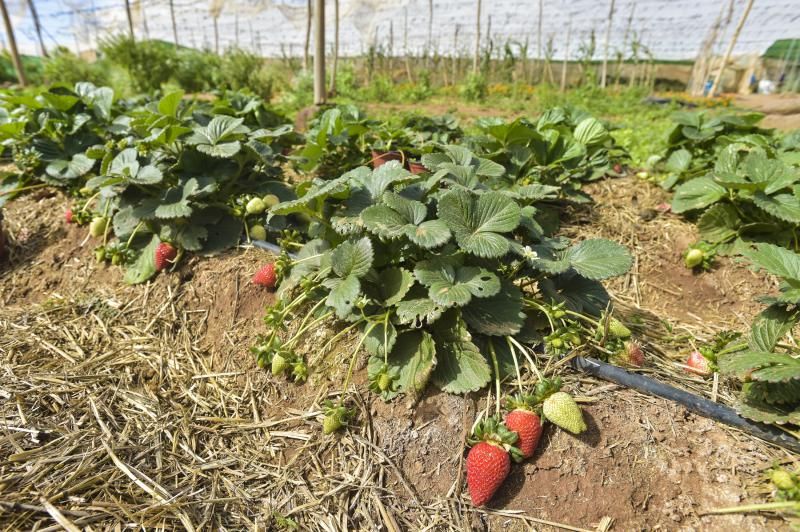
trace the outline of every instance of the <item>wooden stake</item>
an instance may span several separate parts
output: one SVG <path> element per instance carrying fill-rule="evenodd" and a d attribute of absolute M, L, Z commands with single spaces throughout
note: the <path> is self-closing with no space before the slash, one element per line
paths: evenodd
<path fill-rule="evenodd" d="M 458 37 L 460 28 L 460 24 L 456 24 L 454 30 L 453 52 L 452 69 L 452 81 L 454 85 L 457 79 L 458 71 L 459 50 L 458 49 Z"/>
<path fill-rule="evenodd" d="M 430 56 L 432 55 L 433 23 L 434 9 L 433 0 L 428 0 L 428 14 L 429 18 L 428 23 L 428 30 L 426 50 L 426 57 L 425 62 L 426 68 L 430 68 Z"/>
<path fill-rule="evenodd" d="M 312 19 L 312 0 L 307 0 L 307 8 L 306 31 L 305 37 L 304 56 L 303 69 L 305 72 L 309 72 L 310 61 L 310 57 L 309 52 L 311 35 Z"/>
<path fill-rule="evenodd" d="M 476 31 L 474 52 L 473 61 L 473 74 L 477 74 L 478 70 L 480 51 L 481 25 L 481 7 L 482 3 L 481 0 L 477 0 L 476 13 Z"/>
<path fill-rule="evenodd" d="M 135 40 L 134 28 L 130 4 L 130 0 L 125 0 L 125 4 L 127 17 L 129 27 L 130 39 Z"/>
<path fill-rule="evenodd" d="M 325 72 L 325 0 L 315 0 L 314 19 L 315 43 L 314 66 L 314 103 L 318 106 L 326 103 Z"/>
<path fill-rule="evenodd" d="M 171 21 L 173 34 L 173 38 L 176 49 L 179 45 L 178 34 L 175 14 L 174 5 L 174 0 L 169 0 L 170 13 L 171 17 Z"/>
<path fill-rule="evenodd" d="M 539 0 L 538 19 L 537 42 L 537 64 L 539 72 L 539 81 L 544 81 L 544 65 L 545 63 L 542 56 L 542 40 L 543 36 L 542 32 L 543 22 L 543 0 Z"/>
<path fill-rule="evenodd" d="M 37 34 L 41 52 L 44 57 L 49 57 L 46 47 L 43 40 L 41 26 L 37 11 L 34 4 L 34 0 L 28 0 L 29 9 L 30 9 L 32 17 L 34 24 L 35 30 Z"/>
<path fill-rule="evenodd" d="M 213 24 L 215 44 L 215 52 L 218 56 L 219 54 L 219 36 L 218 21 L 219 15 L 217 14 L 213 16 Z"/>
<path fill-rule="evenodd" d="M 562 67 L 560 89 L 562 93 L 566 91 L 567 69 L 567 64 L 569 53 L 570 42 L 571 34 L 571 25 L 572 17 L 570 16 L 568 23 L 566 39 L 566 49 L 562 63 Z"/>
<path fill-rule="evenodd" d="M 716 77 L 709 92 L 709 96 L 713 96 L 716 92 L 720 84 L 725 67 L 726 67 L 742 29 L 750 13 L 754 0 L 748 0 L 748 2 L 737 26 L 734 32 L 724 56 Z"/>
<path fill-rule="evenodd" d="M 5 0 L 0 0 L 0 7 L 8 41 L 12 60 L 20 86 L 25 87 L 27 84 L 27 80 L 17 47 L 15 36 L 13 30 L 11 21 L 6 7 Z"/>
<path fill-rule="evenodd" d="M 607 73 L 609 54 L 609 44 L 614 12 L 615 0 L 611 0 L 604 43 L 604 55 L 601 74 L 601 87 L 605 89 L 607 81 Z"/>
<path fill-rule="evenodd" d="M 332 65 L 332 73 L 330 83 L 330 93 L 335 95 L 336 89 L 336 84 L 339 50 L 339 0 L 334 0 L 334 41 Z"/>

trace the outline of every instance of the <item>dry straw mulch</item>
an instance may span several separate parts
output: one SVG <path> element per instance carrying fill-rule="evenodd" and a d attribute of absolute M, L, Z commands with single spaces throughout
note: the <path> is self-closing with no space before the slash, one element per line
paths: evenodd
<path fill-rule="evenodd" d="M 432 502 L 422 502 L 393 461 L 378 445 L 366 405 L 355 396 L 361 422 L 340 436 L 322 437 L 316 404 L 304 411 L 282 409 L 266 417 L 259 399 L 276 395 L 263 371 L 214 372 L 210 355 L 200 348 L 193 332 L 202 316 L 178 309 L 174 297 L 162 303 L 147 289 L 127 304 L 110 295 L 95 294 L 78 300 L 53 299 L 38 307 L 0 309 L 0 530 L 58 530 L 148 528 L 188 530 L 298 529 L 311 530 L 464 530 L 478 513 L 455 495 Z M 493 512 L 497 518 L 531 524 L 543 522 L 511 512 Z M 387 486 L 399 482 L 404 488 L 393 493 Z"/>

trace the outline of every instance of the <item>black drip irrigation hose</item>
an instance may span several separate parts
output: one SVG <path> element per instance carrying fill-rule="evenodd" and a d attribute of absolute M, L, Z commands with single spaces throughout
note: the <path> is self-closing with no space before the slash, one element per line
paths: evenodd
<path fill-rule="evenodd" d="M 274 253 L 279 255 L 282 251 L 281 247 L 275 244 L 266 241 L 256 240 L 251 240 L 250 243 L 255 246 L 260 248 Z M 297 259 L 297 255 L 293 253 L 288 253 L 289 257 L 293 259 L 293 260 Z"/>
<path fill-rule="evenodd" d="M 748 420 L 738 415 L 733 409 L 688 392 L 660 382 L 648 377 L 627 371 L 622 368 L 596 360 L 592 358 L 574 357 L 570 362 L 573 368 L 605 380 L 652 395 L 673 401 L 683 406 L 690 411 L 739 429 L 762 440 L 800 454 L 800 440 L 772 426 Z"/>

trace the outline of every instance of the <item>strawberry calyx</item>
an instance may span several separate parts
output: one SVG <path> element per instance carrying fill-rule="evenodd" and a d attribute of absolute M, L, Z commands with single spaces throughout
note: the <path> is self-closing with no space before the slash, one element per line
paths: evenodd
<path fill-rule="evenodd" d="M 534 404 L 541 405 L 548 397 L 561 390 L 562 386 L 562 379 L 559 377 L 555 377 L 551 379 L 543 378 L 538 381 L 535 387 L 533 397 Z"/>
<path fill-rule="evenodd" d="M 519 448 L 515 445 L 518 439 L 518 434 L 510 429 L 495 416 L 490 416 L 476 425 L 473 435 L 469 438 L 467 443 L 472 446 L 482 442 L 499 447 L 503 449 L 510 454 L 512 459 L 517 462 L 522 461 L 524 458 Z"/>
<path fill-rule="evenodd" d="M 505 403 L 506 409 L 510 412 L 516 410 L 531 412 L 539 415 L 541 411 L 541 407 L 537 403 L 536 396 L 533 394 L 518 393 L 505 399 Z"/>

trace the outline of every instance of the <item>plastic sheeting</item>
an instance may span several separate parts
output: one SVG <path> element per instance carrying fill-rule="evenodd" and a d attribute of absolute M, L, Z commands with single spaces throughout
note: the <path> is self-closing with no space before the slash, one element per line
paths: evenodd
<path fill-rule="evenodd" d="M 470 55 L 474 47 L 476 0 L 340 0 L 340 50 L 343 55 L 361 54 L 374 45 L 401 54 L 406 50 L 417 54 L 427 49 L 443 54 Z M 302 55 L 306 35 L 307 0 L 173 0 L 181 46 L 215 49 L 214 15 L 218 15 L 219 47 L 239 46 L 269 56 Z M 639 58 L 649 55 L 659 59 L 693 59 L 713 23 L 720 18 L 724 31 L 715 48 L 718 53 L 723 51 L 744 7 L 744 0 L 616 0 L 610 43 L 611 58 L 619 52 L 630 58 L 633 43 L 640 44 Z M 496 50 L 509 41 L 517 52 L 527 41 L 529 56 L 536 57 L 541 36 L 542 55 L 550 42 L 553 57 L 560 60 L 566 51 L 567 26 L 571 27 L 570 59 L 586 56 L 593 31 L 596 39 L 594 59 L 602 59 L 610 0 L 547 0 L 542 2 L 542 32 L 539 36 L 539 0 L 483 0 L 481 34 L 484 45 L 489 31 Z M 124 0 L 33 0 L 38 8 L 47 46 L 61 45 L 84 51 L 95 47 L 99 38 L 128 29 Z M 763 53 L 776 39 L 800 37 L 800 0 L 757 0 L 735 48 L 734 54 Z M 169 0 L 131 0 L 136 37 L 173 41 Z M 38 49 L 27 0 L 7 0 L 23 53 L 37 53 Z M 327 0 L 327 41 L 333 42 L 333 0 Z"/>

